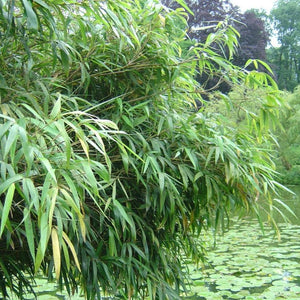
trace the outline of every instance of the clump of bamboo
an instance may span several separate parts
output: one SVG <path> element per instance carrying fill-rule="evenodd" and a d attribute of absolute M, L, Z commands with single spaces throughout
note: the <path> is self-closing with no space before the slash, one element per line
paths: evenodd
<path fill-rule="evenodd" d="M 204 109 L 197 111 L 194 104 L 206 90 L 194 80 L 197 72 L 205 72 L 233 84 L 247 85 L 249 89 L 264 87 L 273 106 L 270 110 L 269 102 L 261 107 L 264 116 L 276 115 L 275 106 L 281 103 L 276 96 L 276 86 L 267 75 L 254 71 L 249 73 L 238 69 L 214 51 L 214 45 L 218 45 L 231 54 L 237 45 L 237 35 L 234 29 L 222 23 L 204 44 L 195 44 L 186 37 L 186 22 L 184 8 L 173 11 L 162 6 L 159 1 L 27 1 L 7 1 L 0 3 L 1 67 L 0 72 L 0 159 L 1 163 L 0 176 L 0 288 L 3 296 L 10 290 L 22 298 L 25 288 L 30 289 L 31 281 L 24 274 L 29 274 L 33 278 L 41 270 L 51 279 L 54 275 L 61 286 L 66 288 L 71 295 L 79 286 L 89 300 L 103 293 L 119 295 L 125 298 L 176 299 L 185 285 L 185 276 L 182 270 L 182 256 L 191 256 L 196 262 L 203 258 L 201 231 L 206 228 L 224 226 L 232 211 L 239 208 L 249 211 L 255 209 L 258 213 L 259 198 L 272 205 L 271 195 L 277 188 L 273 167 L 261 140 L 257 138 L 263 130 L 266 142 L 268 135 L 266 118 L 250 117 L 256 135 L 246 128 L 242 131 L 222 121 L 222 114 L 211 114 Z"/>

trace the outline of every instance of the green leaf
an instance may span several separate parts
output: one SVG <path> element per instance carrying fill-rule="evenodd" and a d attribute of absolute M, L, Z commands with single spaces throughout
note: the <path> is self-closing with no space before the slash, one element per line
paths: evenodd
<path fill-rule="evenodd" d="M 84 161 L 81 163 L 86 177 L 87 179 L 87 183 L 92 187 L 93 191 L 97 196 L 98 193 L 98 188 L 97 181 L 95 177 L 95 175 L 91 167 L 91 164 L 88 162 Z"/>
<path fill-rule="evenodd" d="M 23 179 L 23 176 L 19 174 L 17 174 L 13 176 L 4 181 L 0 186 L 0 194 L 4 193 L 12 184 Z"/>
<path fill-rule="evenodd" d="M 48 222 L 48 214 L 46 213 L 42 213 L 42 215 L 40 219 L 39 230 L 40 228 L 40 241 L 39 246 L 40 250 L 40 254 L 44 257 L 46 250 L 50 233 L 50 228 Z"/>
<path fill-rule="evenodd" d="M 6 88 L 7 86 L 7 84 L 4 76 L 0 73 L 0 88 Z"/>
<path fill-rule="evenodd" d="M 30 215 L 30 212 L 25 206 L 24 210 L 23 215 L 24 213 L 24 220 L 26 236 L 27 242 L 29 247 L 30 253 L 34 261 L 35 259 L 35 249 L 34 236 L 33 227 Z"/>
<path fill-rule="evenodd" d="M 24 178 L 22 182 L 24 197 L 27 202 L 27 206 L 28 205 L 31 207 L 33 205 L 36 211 L 39 211 L 39 207 L 40 205 L 39 200 L 40 202 L 39 194 L 37 188 L 34 184 L 31 178 Z"/>
<path fill-rule="evenodd" d="M 13 118 L 11 121 L 6 119 L 4 120 L 6 120 L 2 125 L 1 123 L 0 130 L 0 138 L 1 140 L 2 136 L 7 134 L 8 133 L 9 133 L 11 127 L 14 123 L 14 122 Z M 2 117 L 1 115 L 0 113 L 0 117 Z"/>
<path fill-rule="evenodd" d="M 1 220 L 0 233 L 0 239 L 1 237 L 7 222 L 9 213 L 10 212 L 13 199 L 15 190 L 15 185 L 13 182 L 9 187 L 5 197 L 4 204 L 2 212 Z"/>
<path fill-rule="evenodd" d="M 61 242 L 64 255 L 64 258 L 68 272 L 70 269 L 70 258 L 68 250 L 66 244 L 64 240 L 61 241 Z"/>
<path fill-rule="evenodd" d="M 180 172 L 183 183 L 184 188 L 187 189 L 188 187 L 188 183 L 189 181 L 186 168 L 185 165 L 178 165 L 179 172 Z"/>
<path fill-rule="evenodd" d="M 50 114 L 50 118 L 52 119 L 56 119 L 61 111 L 61 95 L 59 94 L 58 98 L 54 104 L 54 105 Z"/>
<path fill-rule="evenodd" d="M 122 118 L 127 125 L 131 128 L 134 128 L 134 126 L 132 122 L 126 115 L 122 115 Z"/>
<path fill-rule="evenodd" d="M 48 171 L 49 173 L 54 180 L 56 183 L 57 181 L 55 173 L 55 168 L 54 170 L 51 164 L 47 158 L 43 157 L 39 157 L 39 159 L 46 169 L 47 173 Z"/>
<path fill-rule="evenodd" d="M 186 0 L 175 0 L 175 1 L 188 11 L 191 15 L 194 15 L 194 13 L 190 10 L 185 1 Z"/>
<path fill-rule="evenodd" d="M 66 73 L 67 72 L 69 71 L 70 64 L 69 66 L 70 63 L 69 60 L 69 52 L 65 49 L 67 48 L 61 48 L 60 51 L 61 56 L 61 60 L 63 67 Z"/>
<path fill-rule="evenodd" d="M 63 238 L 67 244 L 72 254 L 76 265 L 79 271 L 81 271 L 80 265 L 79 262 L 76 251 L 75 250 L 74 246 L 69 238 L 65 232 L 62 232 L 62 236 Z"/>
<path fill-rule="evenodd" d="M 113 203 L 114 205 L 117 209 L 120 214 L 121 217 L 132 227 L 134 227 L 133 221 L 132 220 L 126 212 L 124 208 L 117 199 L 113 199 Z"/>
<path fill-rule="evenodd" d="M 61 188 L 60 191 L 63 194 L 64 198 L 70 207 L 74 210 L 77 215 L 80 215 L 81 214 L 79 204 L 75 203 L 73 198 L 69 193 L 67 190 Z"/>
<path fill-rule="evenodd" d="M 58 281 L 60 277 L 61 263 L 61 254 L 60 245 L 58 237 L 57 230 L 54 228 L 52 228 L 51 235 L 53 259 L 54 263 L 56 278 Z"/>
<path fill-rule="evenodd" d="M 19 137 L 19 126 L 16 124 L 15 124 L 10 128 L 5 145 L 3 157 L 3 159 L 7 159 L 6 158 L 8 154 L 11 149 L 12 146 L 16 141 Z"/>
<path fill-rule="evenodd" d="M 117 256 L 117 250 L 115 241 L 114 232 L 110 227 L 109 230 L 109 255 L 113 257 L 116 256 Z"/>
<path fill-rule="evenodd" d="M 84 215 L 80 214 L 78 214 L 79 223 L 80 227 L 81 234 L 84 242 L 86 241 L 86 236 L 87 230 L 86 225 L 84 219 Z"/>
<path fill-rule="evenodd" d="M 34 11 L 32 7 L 32 4 L 30 0 L 22 0 L 22 2 L 24 6 L 27 18 L 27 22 L 28 26 L 29 29 L 33 29 L 37 30 L 38 28 L 38 19 L 35 12 Z"/>
<path fill-rule="evenodd" d="M 49 210 L 48 225 L 50 229 L 52 226 L 53 219 L 53 215 L 57 199 L 58 193 L 58 187 L 56 187 L 52 189 L 48 192 L 50 192 L 49 195 L 50 197 L 50 193 L 52 194 L 51 197 L 51 204 Z"/>
<path fill-rule="evenodd" d="M 35 260 L 34 270 L 35 268 L 35 273 L 37 274 L 41 265 L 42 262 L 44 258 L 44 254 L 42 254 L 41 249 L 40 243 L 39 243 L 35 259 L 34 262 Z"/>
<path fill-rule="evenodd" d="M 158 177 L 159 175 L 159 182 L 160 192 L 163 193 L 165 186 L 165 174 L 160 172 L 159 171 Z"/>
<path fill-rule="evenodd" d="M 67 166 L 69 165 L 71 157 L 72 151 L 71 143 L 70 142 L 70 138 L 66 130 L 65 125 L 63 121 L 64 120 L 58 120 L 54 122 L 54 124 L 57 128 L 64 141 L 65 150 Z"/>

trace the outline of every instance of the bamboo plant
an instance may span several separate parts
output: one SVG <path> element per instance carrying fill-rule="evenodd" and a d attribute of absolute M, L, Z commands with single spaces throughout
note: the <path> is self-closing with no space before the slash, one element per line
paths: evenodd
<path fill-rule="evenodd" d="M 211 113 L 204 108 L 197 110 L 196 103 L 207 90 L 195 80 L 197 73 L 206 73 L 230 84 L 244 85 L 249 89 L 264 88 L 269 101 L 262 103 L 260 110 L 266 116 L 277 116 L 276 108 L 281 104 L 276 85 L 268 75 L 257 71 L 249 72 L 231 65 L 230 59 L 238 44 L 238 32 L 222 22 L 204 43 L 195 43 L 186 36 L 186 4 L 180 0 L 181 8 L 172 11 L 156 0 L 104 1 L 82 0 L 0 0 L 1 65 L 0 74 L 0 160 L 1 164 L 0 177 L 0 287 L 3 297 L 7 297 L 9 290 L 21 298 L 32 286 L 35 276 L 41 272 L 57 282 L 71 294 L 79 288 L 89 300 L 104 294 L 117 295 L 124 298 L 177 299 L 186 289 L 186 276 L 182 266 L 184 256 L 192 257 L 195 262 L 204 259 L 204 246 L 201 242 L 201 232 L 211 227 L 225 226 L 232 212 L 239 209 L 260 212 L 260 203 L 267 203 L 271 211 L 273 194 L 279 186 L 275 180 L 274 165 L 264 145 L 268 138 L 268 122 L 256 116 L 250 116 L 252 127 L 238 128 L 222 121 L 222 113 Z M 229 57 L 222 57 L 215 47 L 219 47 Z M 264 143 L 259 137 L 263 129 Z"/>

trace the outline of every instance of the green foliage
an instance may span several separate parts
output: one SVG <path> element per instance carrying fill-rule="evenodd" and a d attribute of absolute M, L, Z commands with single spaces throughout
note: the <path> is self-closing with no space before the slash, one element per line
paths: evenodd
<path fill-rule="evenodd" d="M 300 38 L 300 21 L 299 17 L 300 11 L 299 2 L 296 0 L 278 0 L 271 11 L 270 16 L 277 34 L 278 40 L 280 46 L 269 49 L 268 54 L 268 60 L 274 67 L 277 76 L 279 88 L 291 91 L 298 85 L 300 84 L 300 48 L 299 44 Z"/>
<path fill-rule="evenodd" d="M 278 184 L 273 179 L 274 169 L 262 144 L 268 140 L 268 118 L 272 119 L 280 100 L 276 95 L 276 86 L 267 75 L 256 71 L 246 72 L 235 67 L 211 48 L 212 43 L 233 52 L 237 40 L 234 29 L 221 22 L 215 34 L 203 44 L 194 44 L 185 37 L 186 15 L 184 9 L 168 10 L 156 1 L 33 1 L 0 1 L 1 64 L 0 143 L 1 176 L 0 181 L 0 250 L 0 270 L 2 295 L 8 287 L 22 299 L 24 286 L 31 287 L 23 272 L 33 275 L 42 270 L 51 281 L 54 274 L 60 285 L 65 287 L 70 294 L 80 286 L 88 299 L 100 298 L 100 293 L 117 294 L 124 298 L 176 299 L 184 287 L 185 275 L 182 271 L 181 256 L 190 256 L 196 261 L 203 259 L 203 249 L 195 246 L 203 228 L 225 226 L 231 212 L 238 209 L 259 212 L 259 197 L 272 208 L 272 193 L 276 192 Z M 240 128 L 224 121 L 224 113 L 196 112 L 195 103 L 203 89 L 194 79 L 197 71 L 213 75 L 217 74 L 229 82 L 239 83 L 251 91 L 260 88 L 266 89 L 262 107 L 258 109 L 262 117 L 252 118 L 251 127 Z M 16 286 L 15 279 L 22 284 Z"/>
<path fill-rule="evenodd" d="M 280 111 L 280 121 L 282 128 L 281 130 L 277 130 L 276 133 L 278 141 L 278 147 L 275 148 L 278 152 L 276 164 L 281 175 L 280 179 L 283 183 L 288 184 L 300 184 L 300 139 L 299 132 L 300 94 L 300 89 L 298 86 L 293 93 L 285 92 L 283 95 L 286 99 L 288 106 Z"/>

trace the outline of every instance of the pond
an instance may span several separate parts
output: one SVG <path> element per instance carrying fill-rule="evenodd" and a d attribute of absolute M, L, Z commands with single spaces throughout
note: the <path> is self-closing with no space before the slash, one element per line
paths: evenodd
<path fill-rule="evenodd" d="M 279 223 L 280 233 L 280 239 L 274 234 L 274 230 L 269 227 L 265 226 L 265 234 L 263 235 L 260 227 L 256 220 L 240 220 L 233 223 L 229 231 L 223 235 L 217 236 L 217 245 L 207 253 L 208 263 L 198 268 L 192 264 L 188 264 L 188 268 L 191 274 L 192 280 L 190 296 L 182 298 L 192 300 L 245 299 L 249 300 L 260 299 L 286 299 L 293 300 L 300 299 L 300 219 L 289 215 L 291 224 L 282 223 L 282 217 L 278 213 L 276 217 Z M 291 207 L 296 215 L 300 217 L 300 187 L 290 187 L 297 195 L 289 196 L 285 203 Z M 286 215 L 289 213 L 283 210 Z"/>
<path fill-rule="evenodd" d="M 280 227 L 281 235 L 280 239 L 274 234 L 274 230 L 266 226 L 264 236 L 256 220 L 248 219 L 235 221 L 231 226 L 230 230 L 223 235 L 218 235 L 216 247 L 211 246 L 207 253 L 208 262 L 204 265 L 196 266 L 187 262 L 187 267 L 191 274 L 191 284 L 188 296 L 181 296 L 186 300 L 198 300 L 241 299 L 252 300 L 265 299 L 270 300 L 284 299 L 293 300 L 300 299 L 300 219 L 290 216 L 291 224 L 283 223 L 279 213 L 276 217 Z M 70 299 L 65 292 L 58 291 L 55 284 L 48 284 L 45 279 L 39 278 L 35 290 L 40 300 Z M 292 208 L 296 216 L 300 216 L 300 187 L 291 187 L 297 195 L 288 198 L 285 202 Z M 75 294 L 71 299 L 76 300 L 85 299 Z M 207 232 L 207 240 L 213 241 L 212 235 Z M 35 299 L 32 295 L 28 295 L 25 299 Z"/>

